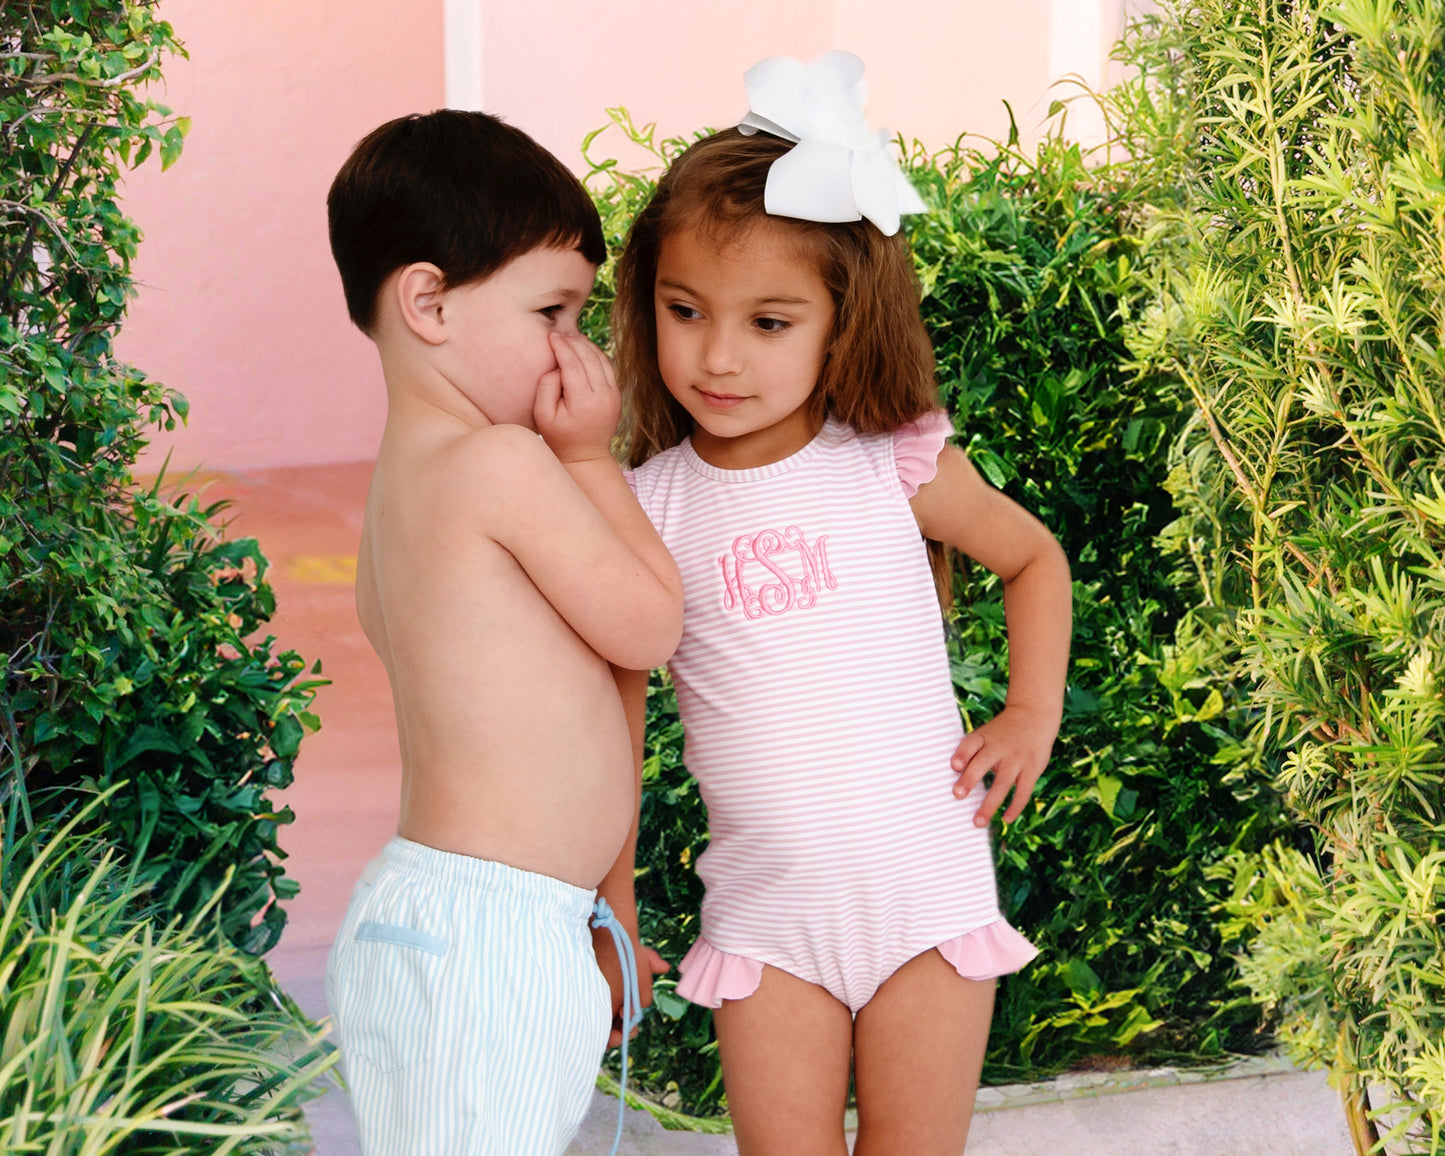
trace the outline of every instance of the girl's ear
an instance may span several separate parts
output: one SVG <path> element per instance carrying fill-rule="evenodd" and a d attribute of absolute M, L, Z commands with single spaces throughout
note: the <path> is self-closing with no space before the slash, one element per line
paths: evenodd
<path fill-rule="evenodd" d="M 402 318 L 409 329 L 427 344 L 436 345 L 443 343 L 447 337 L 441 308 L 446 294 L 442 272 L 437 266 L 426 262 L 417 262 L 402 268 L 394 279 L 393 288 Z"/>

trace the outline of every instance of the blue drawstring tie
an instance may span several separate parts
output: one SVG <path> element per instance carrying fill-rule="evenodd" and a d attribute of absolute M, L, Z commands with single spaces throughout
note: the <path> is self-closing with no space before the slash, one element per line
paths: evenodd
<path fill-rule="evenodd" d="M 596 901 L 591 926 L 596 929 L 605 929 L 611 934 L 622 970 L 623 996 L 621 1015 L 621 1077 L 619 1095 L 620 1101 L 617 1127 L 610 1156 L 615 1156 L 619 1150 L 625 1116 L 628 1069 L 628 1044 L 631 1031 L 641 1023 L 643 1010 L 640 1006 L 640 990 L 636 959 L 631 940 L 605 899 L 600 897 Z"/>

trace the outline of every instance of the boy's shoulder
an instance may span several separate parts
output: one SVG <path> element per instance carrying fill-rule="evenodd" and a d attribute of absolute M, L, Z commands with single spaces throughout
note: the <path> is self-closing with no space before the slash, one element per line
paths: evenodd
<path fill-rule="evenodd" d="M 392 503 L 398 503 L 409 512 L 406 516 L 436 523 L 459 519 L 476 528 L 485 527 L 489 510 L 507 514 L 508 519 L 533 510 L 545 511 L 568 481 L 565 469 L 538 434 L 519 425 L 491 425 L 440 439 L 413 442 L 388 465 L 386 443 L 377 464 Z"/>
<path fill-rule="evenodd" d="M 564 468 L 538 433 L 519 425 L 497 424 L 472 430 L 453 439 L 436 466 L 452 478 L 454 484 L 482 486 L 491 491 L 527 486 L 545 476 L 559 478 Z"/>

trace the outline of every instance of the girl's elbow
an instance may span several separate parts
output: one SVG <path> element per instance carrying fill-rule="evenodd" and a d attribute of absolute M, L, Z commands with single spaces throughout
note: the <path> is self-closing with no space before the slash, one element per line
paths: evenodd
<path fill-rule="evenodd" d="M 1057 538 L 1050 534 L 1046 549 L 1053 559 L 1054 564 L 1061 573 L 1065 581 L 1072 583 L 1070 562 L 1064 548 Z"/>
<path fill-rule="evenodd" d="M 1043 556 L 1053 584 L 1057 589 L 1058 596 L 1071 606 L 1073 599 L 1072 577 L 1070 563 L 1066 553 L 1057 539 L 1050 535 Z"/>
<path fill-rule="evenodd" d="M 1036 539 L 1015 571 L 1001 574 L 1005 587 L 1009 587 L 1021 579 L 1027 579 L 1027 584 L 1033 586 L 1039 583 L 1050 583 L 1060 585 L 1071 597 L 1072 581 L 1069 561 L 1062 546 L 1054 535 L 1040 525 Z"/>

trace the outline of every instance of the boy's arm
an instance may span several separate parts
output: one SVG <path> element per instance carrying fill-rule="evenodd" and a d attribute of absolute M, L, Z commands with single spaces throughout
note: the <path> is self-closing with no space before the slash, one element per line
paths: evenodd
<path fill-rule="evenodd" d="M 536 587 L 590 648 L 614 665 L 645 671 L 669 659 L 681 635 L 682 589 L 677 568 L 630 491 L 609 447 L 621 403 L 606 358 L 584 339 L 552 335 L 560 366 L 539 387 L 535 412 L 537 428 L 548 444 L 519 426 L 491 426 L 471 436 L 485 440 L 487 451 L 468 456 L 470 492 L 487 504 L 489 534 L 513 555 Z M 574 342 L 583 349 L 587 362 L 571 347 Z"/>
<path fill-rule="evenodd" d="M 654 950 L 640 944 L 634 882 L 636 849 L 639 828 L 644 748 L 645 704 L 649 672 L 614 667 L 613 673 L 622 700 L 632 744 L 636 791 L 632 825 L 619 856 L 598 887 L 599 895 L 606 899 L 632 941 L 637 960 L 640 1003 L 645 1008 L 652 1004 L 652 976 L 666 971 L 670 967 Z M 621 966 L 610 932 L 594 930 L 593 935 L 599 966 L 608 982 L 614 1011 L 614 1027 L 608 1046 L 615 1046 L 621 1042 L 620 1015 L 622 1000 Z"/>
<path fill-rule="evenodd" d="M 605 520 L 655 577 L 680 598 L 681 580 L 672 557 L 633 494 L 611 452 L 611 441 L 621 403 L 611 364 L 605 355 L 587 339 L 558 333 L 551 339 L 559 367 L 554 380 L 547 380 L 539 392 L 535 414 L 540 432 L 573 478 Z M 598 429 L 605 435 L 599 439 L 587 436 L 592 431 L 586 428 L 588 407 L 605 416 Z"/>
<path fill-rule="evenodd" d="M 515 558 L 533 584 L 587 645 L 609 663 L 635 669 L 649 669 L 667 661 L 681 636 L 681 583 L 676 574 L 659 576 L 608 523 L 570 473 L 536 435 L 519 426 L 499 425 L 480 430 L 469 437 L 486 441 L 486 450 L 463 457 L 459 482 L 484 513 L 484 531 Z M 627 489 L 619 467 L 613 464 L 618 486 Z"/>
<path fill-rule="evenodd" d="M 664 584 L 680 595 L 681 582 L 673 559 L 632 493 L 610 451 L 610 440 L 618 412 L 608 405 L 618 395 L 610 361 L 587 340 L 558 334 L 552 340 L 559 367 L 554 380 L 543 382 L 534 415 L 549 446 L 613 531 Z M 648 671 L 614 664 L 612 668 L 628 726 L 635 772 L 632 822 L 624 846 L 598 888 L 633 942 L 641 1007 L 651 1006 L 652 976 L 668 970 L 669 965 L 654 951 L 640 943 L 634 881 L 636 848 L 639 827 Z M 621 1043 L 622 966 L 610 933 L 594 930 L 594 947 L 612 994 L 615 1025 L 608 1046 Z M 587 409 L 607 415 L 605 425 L 591 427 L 605 432 L 605 439 L 578 437 L 578 431 L 587 432 Z"/>

